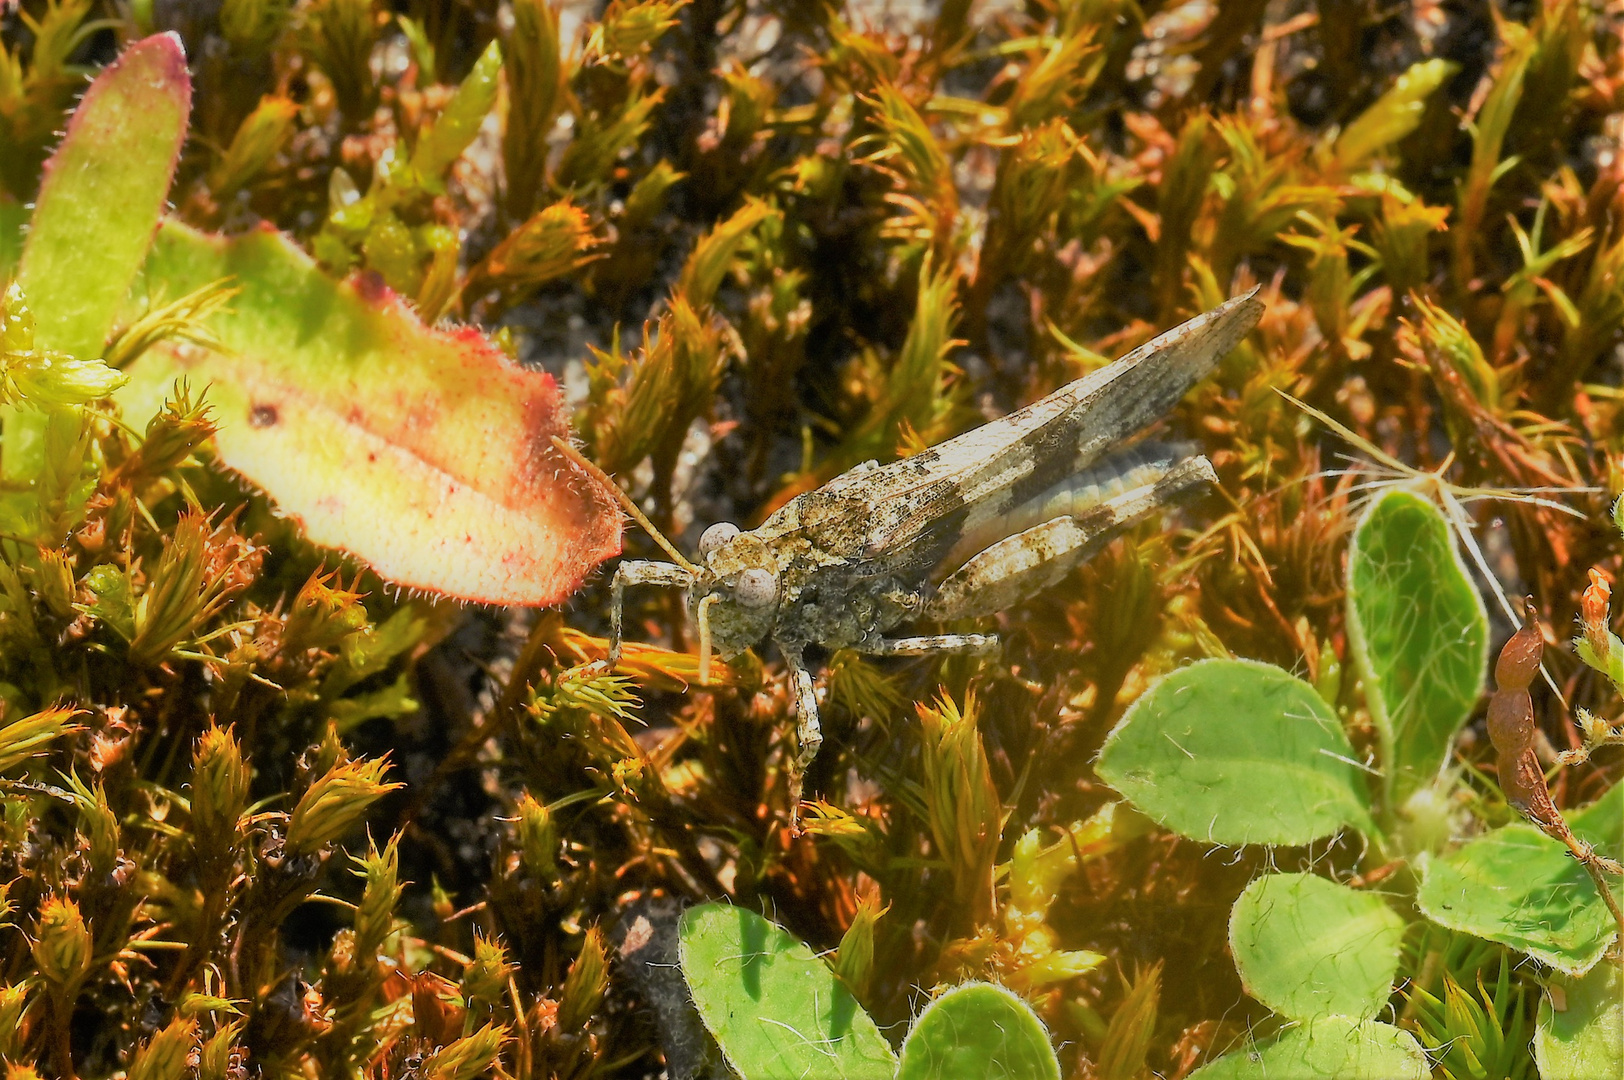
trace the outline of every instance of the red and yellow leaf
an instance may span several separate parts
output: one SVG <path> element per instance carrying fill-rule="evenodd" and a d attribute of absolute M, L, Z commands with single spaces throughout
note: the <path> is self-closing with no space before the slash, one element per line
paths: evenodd
<path fill-rule="evenodd" d="M 153 413 L 177 377 L 206 388 L 219 426 L 216 442 L 220 461 L 262 487 L 316 544 L 343 549 L 395 583 L 476 602 L 541 605 L 565 599 L 591 570 L 620 549 L 619 512 L 569 466 L 548 441 L 569 431 L 553 377 L 515 364 L 474 328 L 445 331 L 425 327 L 398 296 L 362 278 L 335 284 L 285 236 L 266 229 L 226 240 L 169 221 L 160 231 L 144 274 L 148 297 L 173 297 L 226 277 L 242 290 L 230 309 L 208 322 L 228 352 L 169 342 L 149 350 L 128 369 L 133 379 L 119 397 L 133 423 Z"/>

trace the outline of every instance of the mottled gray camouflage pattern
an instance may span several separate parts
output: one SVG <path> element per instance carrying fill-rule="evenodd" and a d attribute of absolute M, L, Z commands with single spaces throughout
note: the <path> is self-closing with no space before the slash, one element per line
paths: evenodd
<path fill-rule="evenodd" d="M 1256 325 L 1264 309 L 1255 289 L 1152 340 L 1120 359 L 1011 414 L 908 458 L 884 465 L 868 462 L 789 502 L 759 527 L 714 544 L 702 557 L 695 575 L 668 564 L 624 563 L 616 574 L 613 655 L 619 656 L 620 596 L 629 584 L 687 585 L 689 615 L 701 624 L 701 637 L 727 659 L 770 637 L 785 656 L 797 694 L 799 748 L 791 809 L 799 803 L 799 775 L 821 745 L 815 690 L 803 657 L 806 647 L 851 648 L 881 656 L 996 649 L 992 634 L 887 639 L 887 632 L 915 618 L 949 620 L 995 613 L 1049 587 L 1125 529 L 1215 479 L 1210 462 L 1181 448 L 1129 441 L 1164 415 Z M 1064 507 L 1060 516 L 1045 516 L 1045 508 Z"/>

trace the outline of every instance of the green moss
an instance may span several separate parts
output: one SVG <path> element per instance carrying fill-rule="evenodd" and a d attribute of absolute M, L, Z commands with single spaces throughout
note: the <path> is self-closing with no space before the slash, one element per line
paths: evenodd
<path fill-rule="evenodd" d="M 1548 626 L 1582 625 L 1585 661 L 1617 674 L 1604 579 L 1624 572 L 1624 538 L 1604 520 L 1624 481 L 1624 403 L 1614 362 L 1624 315 L 1617 147 L 1624 54 L 1616 25 L 1580 2 L 1437 8 L 1433 23 L 1363 2 L 1277 11 L 1277 5 L 964 4 L 885 24 L 862 5 L 771 0 L 575 4 L 230 0 L 216 12 L 89 0 L 27 0 L 0 21 L 0 283 L 6 290 L 0 364 L 0 885 L 0 1058 L 54 1076 L 402 1075 L 412 1061 L 435 1076 L 634 1077 L 717 1062 L 671 975 L 677 907 L 711 900 L 766 911 L 815 952 L 834 949 L 861 917 L 860 1006 L 896 1036 L 931 986 L 992 979 L 1028 997 L 1072 1072 L 1185 1071 L 1256 1030 L 1263 1054 L 1335 1057 L 1249 1002 L 1224 945 L 1231 905 L 1262 866 L 1414 892 L 1383 843 L 1411 834 L 1390 804 L 1373 844 L 1210 854 L 1135 817 L 1092 765 L 1106 735 L 1155 679 L 1203 657 L 1265 661 L 1293 672 L 1340 724 L 1338 769 L 1380 754 L 1393 716 L 1440 695 L 1479 724 L 1472 671 L 1403 702 L 1371 702 L 1358 679 L 1392 658 L 1355 658 L 1343 559 L 1369 485 L 1398 470 L 1479 515 L 1481 549 L 1449 589 L 1487 592 L 1483 570 L 1536 598 Z M 1043 597 L 999 616 L 1000 656 L 950 662 L 834 659 L 804 836 L 786 830 L 794 721 L 777 656 L 740 656 L 702 688 L 679 606 L 655 589 L 631 592 L 622 667 L 605 672 L 609 575 L 593 575 L 562 610 L 481 609 L 398 589 L 352 557 L 342 528 L 316 548 L 213 431 L 264 403 L 252 376 L 293 355 L 341 430 L 359 414 L 397 416 L 378 438 L 432 426 L 391 365 L 433 354 L 429 382 L 465 392 L 458 453 L 550 493 L 561 521 L 592 500 L 539 438 L 515 451 L 460 364 L 468 355 L 513 374 L 502 412 L 567 425 L 686 551 L 714 519 L 750 524 L 856 463 L 908 454 L 1051 391 L 1192 314 L 1261 282 L 1265 319 L 1166 424 L 1213 460 L 1222 490 L 1114 544 Z M 1434 1048 L 1460 1045 L 1491 1002 L 1496 1032 L 1528 1032 L 1541 994 L 1509 945 L 1464 949 L 1432 927 L 1399 962 L 1420 1003 L 1381 1014 Z M 1535 684 L 1537 716 L 1569 765 L 1557 802 L 1591 804 L 1617 773 L 1617 686 L 1585 678 L 1553 643 L 1545 659 L 1583 731 Z M 166 237 L 279 229 L 309 288 L 294 305 L 258 280 L 136 278 L 163 213 Z M 1458 836 L 1508 822 L 1485 739 L 1465 736 L 1426 796 Z M 607 525 L 591 546 L 527 507 L 523 523 L 566 571 L 535 595 L 562 595 L 614 545 Z M 123 42 L 125 61 L 172 60 L 149 84 L 77 100 Z M 370 475 L 349 448 L 316 473 L 290 448 L 276 464 L 340 495 Z M 107 396 L 146 357 L 207 376 L 149 387 L 123 412 Z M 351 308 L 385 312 L 363 341 L 311 343 Z M 1408 1035 L 1383 1027 L 1365 1041 L 1416 1065 Z M 355 532 L 403 534 L 381 496 Z M 1529 1076 L 1533 1052 L 1509 1036 L 1497 1062 Z M 1429 587 L 1399 547 L 1385 555 L 1408 590 Z M 473 327 L 551 376 L 519 374 Z M 274 321 L 279 337 L 231 337 L 252 319 Z M 424 476 L 462 476 L 419 445 Z M 1435 753 L 1398 784 L 1407 793 L 1434 774 Z M 116 96 L 122 119 L 95 129 L 93 110 Z M 1054 877 L 1026 899 L 1038 851 Z M 651 540 L 628 531 L 628 555 L 658 557 Z M 424 482 L 397 497 L 434 510 Z M 1346 478 L 1344 454 L 1375 465 Z"/>

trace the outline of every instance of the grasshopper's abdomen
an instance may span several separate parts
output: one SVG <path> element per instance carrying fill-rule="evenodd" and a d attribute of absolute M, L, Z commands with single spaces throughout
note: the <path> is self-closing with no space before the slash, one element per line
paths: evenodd
<path fill-rule="evenodd" d="M 987 507 L 979 513 L 972 511 L 963 534 L 939 566 L 935 576 L 940 579 L 995 543 L 1057 518 L 1079 518 L 1100 505 L 1133 489 L 1157 483 L 1178 460 L 1193 456 L 1197 452 L 1194 446 L 1147 441 L 1117 452 L 1094 465 L 1071 474 L 1023 502 L 1007 508 Z"/>

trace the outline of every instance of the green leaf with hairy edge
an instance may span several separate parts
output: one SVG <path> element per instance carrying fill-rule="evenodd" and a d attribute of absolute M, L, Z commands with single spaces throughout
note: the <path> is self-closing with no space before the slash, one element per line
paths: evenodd
<path fill-rule="evenodd" d="M 34 347 L 91 362 L 100 357 L 119 308 L 149 246 L 166 199 L 187 126 L 191 89 L 180 37 L 170 32 L 138 41 L 95 78 L 73 112 L 63 140 L 47 162 L 16 274 L 35 322 Z M 0 409 L 5 451 L 0 457 L 7 492 L 0 494 L 0 517 L 15 534 L 53 545 L 78 521 L 94 483 L 89 474 L 76 484 L 50 472 L 62 465 L 63 430 L 77 423 L 24 402 Z M 0 267 L 6 262 L 6 225 L 0 221 Z M 41 452 L 55 444 L 55 462 Z"/>
<path fill-rule="evenodd" d="M 1099 775 L 1159 824 L 1192 839 L 1222 844 L 1304 844 L 1333 834 L 1344 827 L 1371 828 L 1364 782 L 1346 735 L 1332 710 L 1312 687 L 1275 666 L 1252 660 L 1198 661 L 1163 678 L 1133 704 L 1104 742 L 1096 766 Z"/>
<path fill-rule="evenodd" d="M 100 356 L 108 333 L 149 248 L 165 204 L 187 126 L 192 91 L 183 48 L 178 35 L 166 32 L 134 43 L 93 81 L 70 119 L 64 139 L 46 164 L 18 274 L 36 321 L 36 346 L 88 359 Z"/>
<path fill-rule="evenodd" d="M 1025 1001 L 1004 988 L 989 983 L 975 982 L 953 988 L 929 1004 L 916 1020 L 903 1045 L 896 1080 L 949 1080 L 961 1077 L 988 1080 L 1060 1080 L 1060 1067 L 1046 1028 Z"/>
<path fill-rule="evenodd" d="M 9 279 L 20 259 L 23 243 L 23 231 L 29 216 L 22 204 L 5 192 L 0 192 L 0 288 Z"/>
<path fill-rule="evenodd" d="M 701 1017 L 731 1065 L 745 1080 L 801 1080 L 805 1077 L 838 1077 L 847 1080 L 891 1080 L 896 1070 L 896 1057 L 872 1020 L 821 958 L 778 926 L 749 910 L 718 904 L 704 904 L 685 911 L 679 926 L 680 967 Z"/>
<path fill-rule="evenodd" d="M 1611 962 L 1598 965 L 1579 979 L 1554 977 L 1539 1007 L 1533 1048 L 1541 1080 L 1586 1080 L 1603 1077 L 1624 1077 L 1624 968 Z M 1563 1007 L 1559 1012 L 1553 1005 L 1553 992 L 1561 996 Z"/>
<path fill-rule="evenodd" d="M 1412 65 L 1395 80 L 1394 85 L 1348 125 L 1336 140 L 1334 154 L 1338 164 L 1345 168 L 1354 168 L 1382 149 L 1407 137 L 1421 123 L 1428 97 L 1458 69 L 1458 65 L 1447 60 L 1433 59 Z"/>
<path fill-rule="evenodd" d="M 1189 1080 L 1405 1080 L 1427 1080 L 1430 1074 L 1424 1051 L 1412 1035 L 1393 1026 L 1371 1020 L 1357 1021 L 1347 1017 L 1329 1016 L 1292 1027 L 1275 1040 L 1226 1055 L 1191 1074 Z"/>
<path fill-rule="evenodd" d="M 576 472 L 549 441 L 568 434 L 568 420 L 555 382 L 548 374 L 518 366 L 475 329 L 442 330 L 426 327 L 400 298 L 366 278 L 336 283 L 288 238 L 265 228 L 231 238 L 206 235 L 170 220 L 161 230 L 143 275 L 146 294 L 175 297 L 228 277 L 241 290 L 228 309 L 211 315 L 207 325 L 227 348 L 219 352 L 168 340 L 148 349 L 127 369 L 132 379 L 116 398 L 131 419 L 154 415 L 178 377 L 206 390 L 218 428 L 214 442 L 221 462 L 261 486 L 315 543 L 348 551 L 394 583 L 477 602 L 540 605 L 567 598 L 596 564 L 619 551 L 620 525 L 610 498 Z"/>
<path fill-rule="evenodd" d="M 1349 549 L 1347 607 L 1353 659 L 1364 682 L 1369 709 L 1382 741 L 1382 764 L 1392 806 L 1433 778 L 1447 759 L 1450 740 L 1474 708 L 1482 692 L 1488 661 L 1488 622 L 1483 602 L 1461 561 L 1446 521 L 1433 503 L 1410 490 L 1389 489 L 1371 504 L 1357 526 Z"/>
<path fill-rule="evenodd" d="M 1509 946 L 1567 974 L 1578 975 L 1592 969 L 1616 934 L 1616 924 L 1588 874 L 1568 853 L 1564 845 L 1520 821 L 1483 836 L 1426 865 L 1417 897 L 1417 906 L 1428 918 L 1446 927 Z M 1567 817 L 1574 834 L 1614 859 L 1624 856 L 1624 784 L 1619 784 L 1585 810 Z"/>
<path fill-rule="evenodd" d="M 1236 901 L 1231 914 L 1228 940 L 1246 992 L 1275 1012 L 1300 1021 L 1334 1014 L 1372 1020 L 1388 1003 L 1399 961 L 1399 945 L 1407 924 L 1379 895 L 1356 891 L 1312 874 L 1270 874 L 1253 881 Z"/>

